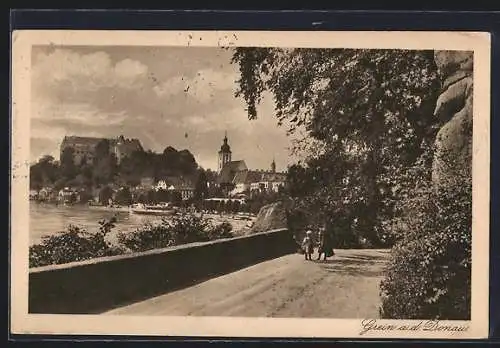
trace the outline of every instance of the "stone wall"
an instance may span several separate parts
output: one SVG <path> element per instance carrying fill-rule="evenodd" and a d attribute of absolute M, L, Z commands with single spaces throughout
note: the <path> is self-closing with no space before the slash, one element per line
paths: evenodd
<path fill-rule="evenodd" d="M 116 256 L 62 265 L 49 266 L 31 269 L 29 275 L 29 313 L 67 314 L 95 314 L 181 288 L 261 262 L 296 252 L 296 245 L 286 228 L 247 236 L 203 243 L 197 243 L 129 255 Z"/>
<path fill-rule="evenodd" d="M 433 170 L 433 180 L 438 186 L 459 172 L 464 172 L 469 176 L 472 166 L 472 134 L 473 112 L 473 53 L 460 51 L 436 51 L 435 60 L 442 82 L 442 92 L 437 101 L 434 113 L 444 124 L 440 129 L 436 138 L 436 155 Z"/>

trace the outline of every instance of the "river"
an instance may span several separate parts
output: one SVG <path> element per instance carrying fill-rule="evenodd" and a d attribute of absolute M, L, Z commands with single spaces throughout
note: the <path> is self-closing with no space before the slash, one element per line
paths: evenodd
<path fill-rule="evenodd" d="M 95 209 L 82 205 L 67 206 L 30 202 L 30 244 L 40 243 L 41 237 L 57 233 L 57 232 L 66 230 L 70 224 L 85 228 L 89 231 L 96 231 L 99 227 L 98 221 L 102 219 L 108 219 L 115 215 L 118 219 L 114 230 L 117 232 L 126 232 L 134 230 L 148 222 L 153 222 L 158 221 L 162 218 L 156 216 L 138 215 L 121 212 Z"/>
<path fill-rule="evenodd" d="M 160 221 L 162 217 L 147 215 L 137 215 L 124 212 L 93 208 L 83 205 L 68 206 L 39 203 L 30 201 L 30 244 L 35 244 L 40 242 L 43 236 L 52 235 L 61 231 L 65 231 L 70 224 L 85 228 L 91 232 L 96 231 L 99 227 L 98 221 L 116 216 L 117 220 L 116 226 L 113 230 L 112 236 L 119 232 L 130 232 L 147 223 L 155 223 Z M 209 215 L 207 213 L 206 217 L 217 223 L 224 221 L 230 222 L 233 227 L 233 232 L 238 233 L 243 233 L 247 228 L 248 220 L 236 220 L 232 219 L 227 216 Z M 251 220 L 255 219 L 252 216 Z"/>

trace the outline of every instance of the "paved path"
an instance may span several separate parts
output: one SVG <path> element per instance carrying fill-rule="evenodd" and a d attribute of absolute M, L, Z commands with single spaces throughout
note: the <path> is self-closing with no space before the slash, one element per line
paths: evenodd
<path fill-rule="evenodd" d="M 335 256 L 329 261 L 305 261 L 303 256 L 298 254 L 289 255 L 255 265 L 245 269 L 209 280 L 189 288 L 173 292 L 141 302 L 113 310 L 104 314 L 147 315 L 240 316 L 249 317 L 278 317 L 355 318 L 378 317 L 379 297 L 379 285 L 383 268 L 389 255 L 389 250 L 337 250 Z"/>

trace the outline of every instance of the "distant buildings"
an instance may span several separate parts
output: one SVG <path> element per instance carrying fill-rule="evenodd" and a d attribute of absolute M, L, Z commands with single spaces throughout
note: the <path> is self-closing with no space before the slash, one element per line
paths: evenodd
<path fill-rule="evenodd" d="M 164 191 L 168 191 L 179 192 L 183 200 L 188 200 L 194 197 L 194 189 L 193 184 L 189 181 L 179 177 L 171 176 L 173 177 L 167 177 L 162 180 L 159 180 L 154 187 L 155 191 L 163 190 Z"/>
<path fill-rule="evenodd" d="M 154 188 L 155 184 L 154 178 L 150 177 L 144 177 L 140 179 L 140 184 L 135 188 L 142 190 L 150 190 Z"/>
<path fill-rule="evenodd" d="M 58 192 L 54 189 L 50 187 L 44 187 L 38 191 L 37 196 L 37 200 L 44 201 L 56 201 L 58 197 Z"/>
<path fill-rule="evenodd" d="M 97 145 L 102 141 L 107 140 L 109 144 L 109 152 L 114 153 L 117 159 L 118 163 L 125 157 L 128 156 L 135 151 L 143 151 L 143 147 L 138 139 L 130 139 L 124 138 L 122 134 L 121 136 L 111 139 L 89 137 L 69 136 L 65 136 L 60 147 L 60 156 L 62 157 L 64 151 L 67 147 L 73 149 L 73 156 L 75 164 L 81 164 L 83 159 L 90 162 L 94 160 Z"/>
<path fill-rule="evenodd" d="M 262 192 L 269 191 L 278 192 L 281 188 L 285 186 L 287 174 L 284 172 L 276 172 L 276 165 L 273 159 L 269 170 L 249 170 L 246 164 L 243 160 L 232 161 L 232 155 L 226 134 L 223 140 L 223 143 L 218 153 L 218 174 L 217 183 L 222 189 L 225 195 L 230 196 L 240 195 L 244 193 L 251 195 L 257 192 Z"/>
<path fill-rule="evenodd" d="M 232 160 L 232 154 L 226 133 L 218 153 L 218 162 L 217 175 L 209 178 L 206 184 L 209 191 L 208 196 L 223 198 L 248 198 L 259 192 L 277 192 L 286 185 L 287 172 L 277 172 L 274 158 L 268 170 L 253 170 L 248 168 L 244 160 Z M 109 153 L 114 154 L 119 162 L 136 151 L 144 151 L 140 141 L 134 138 L 128 139 L 122 135 L 118 137 L 109 139 L 103 138 L 72 136 L 65 136 L 60 147 L 61 158 L 66 149 L 71 148 L 75 165 L 81 164 L 84 160 L 89 163 L 93 161 L 102 141 L 106 141 L 109 147 Z M 180 176 L 173 176 L 161 177 L 143 176 L 138 184 L 131 189 L 136 194 L 144 194 L 149 191 L 167 191 L 180 193 L 183 200 L 191 200 L 195 195 L 195 177 L 186 177 Z M 44 188 L 37 192 L 30 192 L 30 198 L 40 200 L 68 200 L 76 195 L 75 190 L 68 188 L 58 191 L 48 188 Z M 92 193 L 92 197 L 96 197 L 97 193 Z M 107 185 L 112 187 L 113 183 Z"/>

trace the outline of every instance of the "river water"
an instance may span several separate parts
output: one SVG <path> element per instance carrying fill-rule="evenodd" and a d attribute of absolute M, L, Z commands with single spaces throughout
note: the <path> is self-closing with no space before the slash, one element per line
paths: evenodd
<path fill-rule="evenodd" d="M 67 229 L 70 224 L 86 228 L 89 232 L 97 231 L 99 227 L 98 221 L 102 219 L 108 219 L 114 216 L 118 217 L 114 232 L 126 232 L 131 231 L 149 222 L 153 223 L 162 219 L 157 216 L 137 215 L 126 212 L 119 212 L 108 210 L 100 210 L 83 206 L 67 206 L 30 202 L 30 244 L 39 243 L 42 236 L 50 235 Z"/>
<path fill-rule="evenodd" d="M 162 217 L 156 216 L 131 214 L 127 212 L 93 208 L 83 205 L 68 206 L 39 203 L 30 201 L 30 244 L 35 244 L 40 242 L 43 236 L 52 235 L 61 231 L 65 231 L 70 224 L 84 228 L 91 232 L 97 231 L 99 227 L 98 221 L 105 219 L 109 219 L 113 216 L 117 216 L 117 223 L 111 235 L 116 237 L 116 233 L 123 232 L 129 232 L 143 226 L 147 223 L 155 224 L 160 221 Z M 231 219 L 227 216 L 209 215 L 204 215 L 211 218 L 213 222 L 220 223 L 224 221 L 230 222 L 233 227 L 233 233 L 242 233 L 248 228 L 246 220 L 237 220 Z"/>

